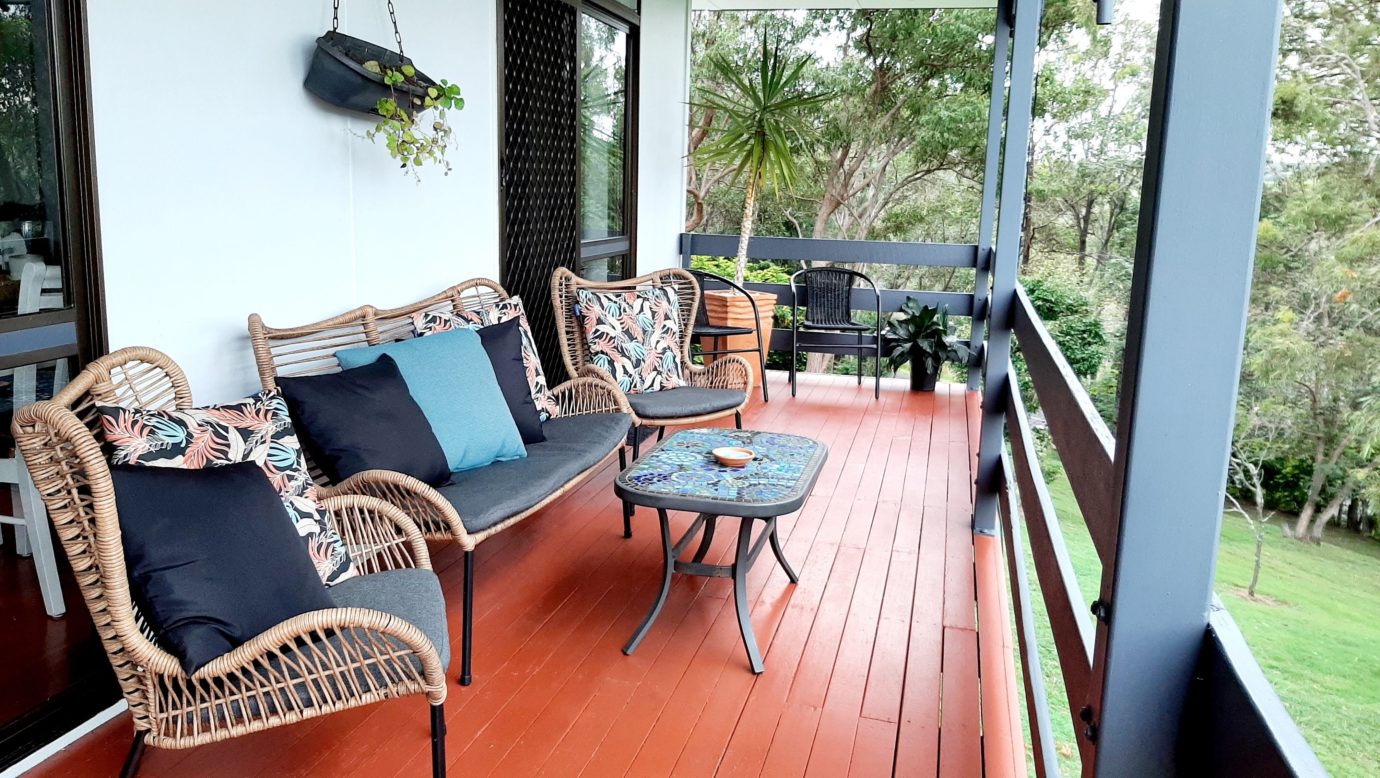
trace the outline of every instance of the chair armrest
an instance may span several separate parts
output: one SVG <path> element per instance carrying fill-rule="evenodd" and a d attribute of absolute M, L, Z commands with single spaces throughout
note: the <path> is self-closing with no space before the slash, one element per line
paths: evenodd
<path fill-rule="evenodd" d="M 334 608 L 301 614 L 275 626 L 201 668 L 191 679 L 228 678 L 244 684 L 233 696 L 278 690 L 280 700 L 287 696 L 296 704 L 296 695 L 282 695 L 288 680 L 284 677 L 287 667 L 304 677 L 291 680 L 292 686 L 305 686 L 324 703 L 348 701 L 352 696 L 359 696 L 359 682 L 340 681 L 353 677 L 368 681 L 375 689 L 417 683 L 435 705 L 445 700 L 447 686 L 437 649 L 420 629 L 397 616 L 366 608 Z M 346 648 L 331 645 L 331 638 Z M 186 677 L 179 667 L 175 675 Z"/>
<path fill-rule="evenodd" d="M 340 534 L 358 572 L 364 574 L 404 568 L 431 569 L 429 555 L 421 529 L 402 510 L 378 498 L 358 494 L 333 496 L 325 499 L 319 504 L 328 512 L 333 525 Z"/>
<path fill-rule="evenodd" d="M 686 372 L 687 383 L 691 386 L 705 388 L 738 389 L 750 396 L 753 385 L 753 371 L 746 359 L 737 355 L 719 356 L 708 366 L 688 364 Z"/>
<path fill-rule="evenodd" d="M 397 472 L 382 470 L 370 470 L 355 474 L 339 484 L 318 488 L 322 499 L 343 495 L 362 495 L 377 498 L 398 508 L 420 528 L 425 538 L 434 540 L 453 539 L 466 551 L 472 551 L 476 543 L 465 529 L 455 508 L 435 489 L 415 478 Z"/>
<path fill-rule="evenodd" d="M 591 377 L 579 377 L 563 383 L 552 389 L 552 395 L 559 408 L 558 417 L 565 417 L 599 413 L 620 413 L 632 415 L 632 411 L 623 393 L 608 380 Z"/>

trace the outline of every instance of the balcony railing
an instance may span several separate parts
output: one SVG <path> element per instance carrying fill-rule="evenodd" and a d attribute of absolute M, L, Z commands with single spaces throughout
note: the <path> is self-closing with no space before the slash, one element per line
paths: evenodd
<path fill-rule="evenodd" d="M 1076 729 L 1080 760 L 1090 772 L 1096 757 L 1097 731 L 1085 706 L 1100 695 L 1106 658 L 1097 654 L 1095 604 L 1084 600 L 1040 462 L 1030 418 L 1017 381 L 1010 380 L 1003 395 L 1006 435 L 997 496 L 1023 676 L 1033 760 L 1039 777 L 1060 774 L 1053 736 L 1053 716 L 1037 643 L 1036 612 L 1027 565 L 1033 568 L 1049 625 L 1067 702 L 1066 714 Z M 1268 682 L 1226 609 L 1214 602 L 1207 618 L 1196 675 L 1183 679 L 1190 703 L 1179 730 L 1177 762 L 1209 774 L 1298 775 L 1324 774 L 1322 767 Z M 1118 554 L 1136 551 L 1119 547 L 1119 475 L 1115 460 L 1116 440 L 1020 286 L 1016 287 L 1011 326 L 1057 452 L 1106 578 L 1114 574 Z M 749 244 L 749 258 L 805 262 L 980 268 L 977 245 L 755 238 Z M 883 290 L 882 313 L 896 311 L 908 296 L 928 305 L 947 306 L 953 315 L 971 317 L 975 308 L 986 309 L 985 297 L 976 289 L 964 292 L 924 290 Z M 682 262 L 688 268 L 693 256 L 733 256 L 738 236 L 683 234 Z M 789 304 L 791 291 L 788 285 L 750 283 L 748 288 L 777 294 L 781 304 Z M 876 310 L 870 290 L 856 290 L 853 306 L 858 311 Z M 772 348 L 789 350 L 789 332 L 776 332 Z M 981 343 L 974 343 L 975 365 L 982 357 Z M 853 341 L 853 335 L 842 335 L 840 345 Z"/>

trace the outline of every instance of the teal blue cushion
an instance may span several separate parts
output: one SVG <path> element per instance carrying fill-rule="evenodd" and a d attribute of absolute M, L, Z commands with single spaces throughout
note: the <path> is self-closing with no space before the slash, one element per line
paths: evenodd
<path fill-rule="evenodd" d="M 496 461 L 506 461 L 525 458 L 526 452 L 519 432 L 506 403 L 490 361 L 478 335 L 473 330 L 461 329 L 383 345 L 342 350 L 336 354 L 342 368 L 349 369 L 373 363 L 386 353 L 395 361 L 410 392 L 430 424 L 445 454 L 451 471 L 456 472 L 482 467 Z"/>

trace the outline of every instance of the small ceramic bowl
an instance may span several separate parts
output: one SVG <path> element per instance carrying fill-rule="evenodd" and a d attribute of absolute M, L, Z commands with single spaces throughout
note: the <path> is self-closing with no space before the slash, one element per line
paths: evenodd
<path fill-rule="evenodd" d="M 712 454 L 720 464 L 729 467 L 745 467 L 755 456 L 755 452 L 750 449 L 738 447 L 720 447 L 712 450 Z"/>

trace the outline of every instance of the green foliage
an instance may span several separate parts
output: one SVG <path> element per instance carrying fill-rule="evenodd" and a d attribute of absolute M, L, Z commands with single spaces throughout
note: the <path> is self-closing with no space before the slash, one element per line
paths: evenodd
<path fill-rule="evenodd" d="M 947 306 L 942 310 L 920 304 L 914 297 L 908 297 L 898 312 L 892 315 L 883 334 L 890 350 L 886 363 L 893 372 L 912 360 L 919 362 L 927 374 L 935 375 L 946 362 L 966 362 L 970 354 L 969 347 L 954 336 L 955 327 L 949 322 Z"/>
<path fill-rule="evenodd" d="M 767 260 L 753 260 L 748 264 L 745 274 L 745 280 L 750 283 L 790 284 L 791 271 L 789 264 Z M 699 270 L 730 278 L 734 275 L 735 264 L 733 259 L 723 257 L 693 256 L 691 265 L 693 269 Z"/>
<path fill-rule="evenodd" d="M 1108 341 L 1102 322 L 1094 313 L 1092 300 L 1083 293 L 1054 281 L 1039 277 L 1026 280 L 1024 285 L 1034 308 L 1046 325 L 1053 339 L 1077 376 L 1089 380 L 1096 375 L 1105 358 Z"/>
<path fill-rule="evenodd" d="M 427 164 L 438 164 L 447 176 L 452 168 L 445 155 L 453 139 L 453 131 L 448 122 L 448 111 L 463 109 L 465 104 L 459 86 L 442 79 L 435 86 L 424 86 L 418 81 L 415 68 L 407 63 L 396 69 L 381 66 L 377 61 L 370 60 L 362 65 L 366 70 L 381 75 L 390 89 L 390 97 L 379 99 L 375 109 L 380 118 L 375 126 L 365 133 L 365 137 L 374 142 L 382 138 L 392 158 L 399 161 L 401 169 L 420 181 L 420 170 Z M 423 114 L 429 111 L 434 112 L 429 121 Z"/>

